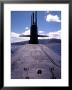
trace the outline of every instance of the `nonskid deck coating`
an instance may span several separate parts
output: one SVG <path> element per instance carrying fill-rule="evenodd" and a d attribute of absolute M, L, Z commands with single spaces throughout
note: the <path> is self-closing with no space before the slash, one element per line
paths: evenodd
<path fill-rule="evenodd" d="M 24 45 L 15 51 L 14 55 L 12 55 L 11 62 L 11 78 L 14 79 L 60 79 L 61 77 L 61 57 L 59 56 L 55 53 L 49 48 L 44 45 L 40 44 L 28 44 Z M 41 72 L 42 73 L 38 73 L 39 69 Z"/>

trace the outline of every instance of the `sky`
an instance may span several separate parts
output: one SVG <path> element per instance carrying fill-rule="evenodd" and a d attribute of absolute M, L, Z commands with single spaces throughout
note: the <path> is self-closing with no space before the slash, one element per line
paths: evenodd
<path fill-rule="evenodd" d="M 55 34 L 60 34 L 59 32 L 61 31 L 61 11 L 37 11 L 37 19 L 38 33 L 41 34 L 45 34 L 45 35 L 49 33 L 52 37 L 52 35 L 53 33 L 54 35 L 53 36 L 57 36 L 55 37 L 59 36 Z M 12 36 L 18 36 L 20 34 L 29 34 L 30 33 L 31 21 L 31 16 L 33 11 L 11 11 L 11 30 Z"/>
<path fill-rule="evenodd" d="M 38 24 L 37 22 L 38 28 L 38 30 L 43 31 L 47 33 L 52 31 L 56 31 L 61 29 L 61 22 L 55 20 L 55 21 L 48 21 L 48 19 L 52 17 L 53 15 L 55 19 L 57 18 L 61 21 L 61 12 L 59 11 L 48 11 L 50 12 L 44 11 L 39 11 L 37 12 L 37 16 Z M 31 22 L 31 17 L 32 11 L 12 11 L 11 14 L 11 31 L 13 32 L 20 33 L 24 32 L 27 28 L 30 28 Z"/>

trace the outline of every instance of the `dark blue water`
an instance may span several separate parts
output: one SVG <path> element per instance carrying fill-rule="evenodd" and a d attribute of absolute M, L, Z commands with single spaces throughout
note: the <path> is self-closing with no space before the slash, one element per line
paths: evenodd
<path fill-rule="evenodd" d="M 48 47 L 54 51 L 56 53 L 61 56 L 61 43 L 52 43 L 54 44 L 49 44 Z"/>

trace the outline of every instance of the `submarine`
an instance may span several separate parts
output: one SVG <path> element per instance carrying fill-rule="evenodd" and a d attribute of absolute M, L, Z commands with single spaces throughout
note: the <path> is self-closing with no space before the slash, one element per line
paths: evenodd
<path fill-rule="evenodd" d="M 37 13 L 36 11 L 32 13 L 31 18 L 31 24 L 30 31 L 30 35 L 22 35 L 19 37 L 30 37 L 29 44 L 17 45 L 13 45 L 14 49 L 14 51 L 11 56 L 11 79 L 61 79 L 61 56 L 60 56 L 54 52 L 51 48 L 48 47 L 50 46 L 39 44 L 38 43 L 38 37 L 47 37 L 44 35 L 38 35 L 37 17 Z"/>
<path fill-rule="evenodd" d="M 49 37 L 46 35 L 38 35 L 38 31 L 37 20 L 37 11 L 34 11 L 31 16 L 31 24 L 30 31 L 30 35 L 20 35 L 20 37 L 30 37 L 29 44 L 38 44 L 38 37 Z"/>

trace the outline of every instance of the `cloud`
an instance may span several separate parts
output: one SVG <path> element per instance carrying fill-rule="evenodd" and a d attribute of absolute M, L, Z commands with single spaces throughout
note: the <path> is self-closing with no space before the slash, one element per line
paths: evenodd
<path fill-rule="evenodd" d="M 20 34 L 13 32 L 11 32 L 11 43 L 16 42 L 18 42 L 30 40 L 30 37 L 20 37 L 18 36 L 22 34 L 23 36 L 23 34 L 26 35 L 30 35 L 30 30 L 26 30 L 26 31 Z M 60 30 L 55 32 L 50 32 L 45 34 L 45 32 L 40 30 L 38 33 L 41 35 L 47 35 L 49 37 L 38 37 L 38 39 L 52 39 L 53 38 L 57 39 L 61 39 L 61 31 Z"/>
<path fill-rule="evenodd" d="M 30 30 L 31 29 L 27 30 L 23 33 L 22 34 L 26 35 L 30 35 Z"/>
<path fill-rule="evenodd" d="M 37 39 L 54 39 L 52 38 L 57 39 L 61 39 L 61 30 L 59 30 L 55 32 L 50 32 L 46 34 L 43 34 L 49 36 L 47 37 L 40 37 Z"/>
<path fill-rule="evenodd" d="M 42 31 L 38 31 L 38 34 L 44 34 L 46 32 Z"/>
<path fill-rule="evenodd" d="M 60 30 L 55 32 L 50 32 L 47 34 L 49 37 L 49 39 L 53 38 L 57 39 L 61 39 L 61 31 Z"/>
<path fill-rule="evenodd" d="M 30 39 L 30 37 L 19 37 L 19 35 L 22 35 L 14 32 L 11 32 L 11 43 L 17 42 L 26 41 Z M 21 34 L 28 35 L 30 30 L 28 30 L 23 33 Z"/>
<path fill-rule="evenodd" d="M 25 27 L 26 30 L 30 29 L 28 28 L 30 27 Z"/>
<path fill-rule="evenodd" d="M 14 33 L 16 32 L 11 32 L 11 37 L 19 37 L 20 34 Z"/>
<path fill-rule="evenodd" d="M 26 35 L 30 35 L 30 30 L 31 29 L 27 30 L 23 33 L 22 34 Z M 39 32 L 38 30 L 38 34 L 44 34 L 45 32 L 40 30 Z"/>
<path fill-rule="evenodd" d="M 30 29 L 28 30 L 24 30 L 26 31 L 20 34 L 13 32 L 11 32 L 11 43 L 16 42 L 25 41 L 30 40 L 30 37 L 19 37 L 19 35 L 30 35 Z M 38 31 L 39 34 L 44 34 L 44 31 Z M 40 38 L 38 39 L 42 39 L 44 38 Z"/>
<path fill-rule="evenodd" d="M 49 14 L 45 17 L 47 22 L 61 22 L 61 21 L 58 15 L 55 15 Z"/>

